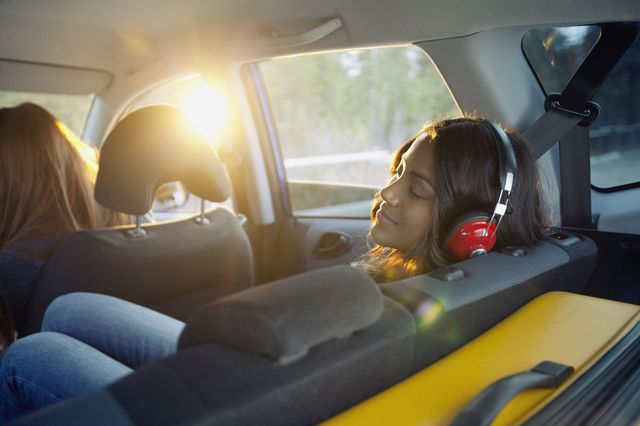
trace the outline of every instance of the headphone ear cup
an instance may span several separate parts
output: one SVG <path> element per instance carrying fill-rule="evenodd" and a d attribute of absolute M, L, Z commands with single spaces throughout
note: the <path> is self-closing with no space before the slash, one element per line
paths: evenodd
<path fill-rule="evenodd" d="M 462 216 L 456 221 L 454 226 L 447 236 L 444 245 L 449 254 L 457 260 L 464 260 L 477 255 L 488 253 L 494 247 L 496 240 L 496 222 L 489 223 L 491 216 L 484 212 L 471 212 Z"/>

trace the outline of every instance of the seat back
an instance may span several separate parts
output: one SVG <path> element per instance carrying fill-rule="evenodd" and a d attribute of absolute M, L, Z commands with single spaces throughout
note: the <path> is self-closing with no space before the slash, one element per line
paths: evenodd
<path fill-rule="evenodd" d="M 224 425 L 251 424 L 316 424 L 393 385 L 409 376 L 415 341 L 415 326 L 412 316 L 400 305 L 382 296 L 377 285 L 364 272 L 342 266 L 310 272 L 250 289 L 203 307 L 188 319 L 177 353 L 169 358 L 144 366 L 106 388 L 89 396 L 63 403 L 25 418 L 34 424 L 43 424 L 54 419 L 71 425 L 81 411 L 107 412 L 110 416 L 137 425 L 209 424 Z M 90 414 L 83 421 L 100 420 Z"/>
<path fill-rule="evenodd" d="M 536 297 L 550 291 L 564 291 L 578 293 L 584 289 L 594 269 L 597 255 L 597 248 L 594 242 L 585 236 L 561 232 L 552 234 L 532 248 L 509 248 L 466 260 L 434 272 L 400 281 L 382 285 L 382 291 L 388 297 L 399 302 L 414 314 L 417 327 L 416 349 L 413 370 L 418 371 L 452 352 L 478 336 Z"/>
<path fill-rule="evenodd" d="M 101 402 L 105 410 L 117 401 L 115 412 L 136 424 L 162 425 L 167 424 L 316 424 L 393 385 L 409 375 L 468 342 L 538 295 L 559 288 L 577 291 L 586 283 L 594 265 L 596 250 L 592 241 L 585 237 L 569 235 L 561 240 L 551 238 L 532 248 L 506 250 L 463 261 L 448 269 L 381 286 L 384 297 L 377 299 L 376 292 L 366 288 L 366 277 L 340 267 L 303 274 L 242 292 L 202 308 L 189 318 L 176 354 L 164 360 L 145 366 L 107 388 L 110 399 Z M 43 413 L 33 418 L 43 422 L 50 418 L 71 418 L 92 401 L 87 399 L 82 407 L 73 401 L 57 406 L 54 413 Z M 348 331 L 344 337 L 339 330 L 358 321 L 361 329 Z"/>
<path fill-rule="evenodd" d="M 253 284 L 253 262 L 249 240 L 235 214 L 223 206 L 197 217 L 166 223 L 82 231 L 70 235 L 59 244 L 43 269 L 33 291 L 27 314 L 26 334 L 38 331 L 46 308 L 51 301 L 61 295 L 76 291 L 96 292 L 115 296 L 147 306 L 181 319 L 201 305 L 209 301 L 249 287 Z M 188 190 L 204 199 L 215 202 L 224 201 L 230 195 L 230 183 L 214 151 L 203 138 L 192 130 L 181 111 L 171 106 L 152 106 L 134 112 L 118 123 L 105 141 L 101 152 L 100 165 L 95 191 L 96 199 L 110 209 L 133 215 L 142 215 L 150 211 L 156 189 L 164 183 L 178 180 L 183 182 Z"/>

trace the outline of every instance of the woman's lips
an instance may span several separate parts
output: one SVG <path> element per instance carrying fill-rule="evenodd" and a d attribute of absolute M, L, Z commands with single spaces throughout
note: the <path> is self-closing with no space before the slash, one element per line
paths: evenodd
<path fill-rule="evenodd" d="M 381 210 L 383 209 L 379 209 L 376 213 L 376 219 L 380 222 L 384 224 L 392 224 L 397 225 L 397 223 L 386 214 Z"/>

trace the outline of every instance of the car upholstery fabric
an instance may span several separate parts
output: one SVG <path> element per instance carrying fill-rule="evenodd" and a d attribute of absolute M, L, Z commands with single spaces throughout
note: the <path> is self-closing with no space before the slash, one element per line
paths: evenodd
<path fill-rule="evenodd" d="M 245 353 L 215 344 L 206 344 L 186 349 L 164 360 L 147 365 L 109 386 L 106 390 L 117 402 L 126 415 L 134 424 L 155 426 L 183 424 L 248 425 L 316 424 L 395 384 L 409 375 L 415 339 L 415 324 L 411 315 L 397 303 L 385 298 L 383 314 L 374 324 L 343 339 L 336 339 L 312 348 L 304 358 L 287 365 L 279 365 L 264 357 Z M 47 425 L 47 419 L 73 419 L 80 410 L 87 411 L 78 406 L 92 402 L 88 397 L 59 404 L 30 418 Z M 88 412 L 84 422 L 92 423 L 95 415 Z"/>
<path fill-rule="evenodd" d="M 448 282 L 440 280 L 429 274 L 383 285 L 382 290 L 384 294 L 398 301 L 414 314 L 418 326 L 414 372 L 436 361 L 479 335 L 537 296 L 550 291 L 580 292 L 586 285 L 594 269 L 597 252 L 594 242 L 581 235 L 575 244 L 565 247 L 550 239 L 534 247 L 523 249 L 524 255 L 518 256 L 497 252 L 463 261 L 453 265 L 465 272 L 465 277 L 457 281 Z"/>
<path fill-rule="evenodd" d="M 210 342 L 258 355 L 264 355 L 281 364 L 290 363 L 304 356 L 311 347 L 335 338 L 346 338 L 354 332 L 369 326 L 379 319 L 383 309 L 382 295 L 378 286 L 365 272 L 349 266 L 336 266 L 290 277 L 234 294 L 205 306 L 190 316 L 179 342 L 179 349 Z"/>
<path fill-rule="evenodd" d="M 189 191 L 201 198 L 216 202 L 224 201 L 230 196 L 231 184 L 214 150 L 200 134 L 189 123 L 184 112 L 177 108 L 167 105 L 156 105 L 140 109 L 128 115 L 116 125 L 102 145 L 98 174 L 95 187 L 95 197 L 98 202 L 110 209 L 134 215 L 145 215 L 151 208 L 158 185 L 174 181 L 182 181 Z"/>
<path fill-rule="evenodd" d="M 496 285 L 497 290 L 486 289 L 480 299 L 474 291 L 466 302 L 454 297 L 455 304 L 449 305 L 444 291 L 429 293 L 429 283 L 437 283 L 434 277 L 426 275 L 381 286 L 383 293 L 392 296 L 414 294 L 413 305 L 399 297 L 400 303 L 384 296 L 384 310 L 377 322 L 347 338 L 334 339 L 311 348 L 304 357 L 293 363 L 281 365 L 265 357 L 213 343 L 189 347 L 164 360 L 145 366 L 106 388 L 136 425 L 195 424 L 314 424 L 326 419 L 383 390 L 468 342 L 538 295 L 556 289 L 580 287 L 589 278 L 597 251 L 592 241 L 581 236 L 575 245 L 564 247 L 552 241 L 527 250 L 526 255 L 520 257 L 496 252 L 453 265 L 466 272 L 466 278 L 446 283 L 452 290 L 455 285 Z M 565 253 L 561 262 L 543 262 L 560 247 Z M 509 274 L 496 267 L 527 271 L 523 274 Z M 67 410 L 67 403 L 59 405 L 58 410 Z M 478 277 L 480 271 L 493 277 Z M 432 309 L 420 310 L 426 304 Z M 446 287 L 435 285 L 440 291 Z M 548 253 L 533 254 L 540 250 Z"/>
<path fill-rule="evenodd" d="M 561 248 L 542 241 L 538 247 L 524 248 L 525 256 L 514 256 L 497 252 L 485 259 L 478 257 L 472 258 L 457 265 L 465 271 L 465 278 L 459 281 L 451 282 L 443 281 L 428 275 L 410 280 L 407 280 L 407 284 L 416 286 L 443 302 L 446 309 L 451 309 L 491 295 L 541 273 L 567 263 L 570 258 L 568 253 Z"/>
<path fill-rule="evenodd" d="M 114 398 L 108 392 L 101 390 L 73 400 L 69 401 L 62 406 L 62 411 L 60 405 L 53 405 L 28 415 L 21 416 L 8 423 L 8 425 L 17 426 L 49 426 L 54 425 L 77 426 L 84 426 L 88 424 L 88 419 L 91 419 L 89 423 L 93 426 L 133 426 L 134 424 L 132 420 Z"/>
<path fill-rule="evenodd" d="M 45 265 L 37 282 L 30 302 L 26 328 L 28 334 L 39 330 L 46 307 L 55 297 L 76 291 L 95 292 L 114 296 L 157 309 L 168 308 L 164 312 L 183 320 L 187 314 L 210 301 L 249 287 L 253 281 L 253 263 L 250 244 L 245 232 L 233 213 L 225 208 L 221 207 L 207 213 L 208 224 L 201 224 L 192 219 L 145 226 L 146 235 L 142 237 L 131 237 L 125 228 L 81 231 L 70 235 L 61 242 Z M 194 293 L 199 293 L 199 297 L 190 297 Z"/>
<path fill-rule="evenodd" d="M 386 301 L 383 313 L 377 323 L 344 339 L 336 339 L 311 349 L 305 357 L 296 362 L 283 366 L 261 357 L 210 344 L 189 348 L 161 362 L 150 365 L 108 388 L 137 424 L 176 424 L 171 420 L 182 419 L 176 423 L 197 422 L 220 425 L 233 424 L 311 424 L 316 423 L 395 383 L 409 373 L 414 344 L 415 326 L 411 317 L 403 308 L 391 301 Z"/>

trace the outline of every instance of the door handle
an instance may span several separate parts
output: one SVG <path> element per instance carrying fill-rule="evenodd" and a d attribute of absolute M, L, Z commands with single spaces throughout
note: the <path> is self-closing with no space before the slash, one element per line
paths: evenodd
<path fill-rule="evenodd" d="M 328 259 L 340 256 L 349 252 L 353 246 L 353 240 L 351 236 L 343 232 L 337 231 L 333 231 L 331 232 L 323 233 L 316 244 L 313 250 L 313 256 L 319 259 Z"/>

